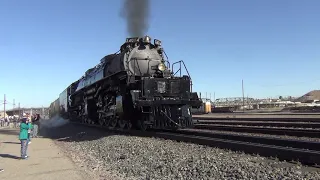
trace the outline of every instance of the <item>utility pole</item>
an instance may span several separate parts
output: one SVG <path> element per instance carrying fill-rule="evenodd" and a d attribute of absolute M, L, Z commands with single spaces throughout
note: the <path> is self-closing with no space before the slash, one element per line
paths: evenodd
<path fill-rule="evenodd" d="M 14 107 L 15 109 L 15 99 L 13 99 L 13 116 L 16 114 L 14 113 L 15 111 Z"/>
<path fill-rule="evenodd" d="M 18 113 L 19 119 L 20 121 L 20 101 L 18 104 L 18 109 L 19 115 Z"/>
<path fill-rule="evenodd" d="M 250 109 L 250 105 L 248 97 L 248 93 L 247 96 L 246 100 L 248 108 Z"/>
<path fill-rule="evenodd" d="M 4 120 L 6 117 L 6 95 L 4 93 L 4 104 L 3 102 L 4 106 Z"/>
<path fill-rule="evenodd" d="M 245 106 L 244 99 L 244 87 L 243 78 L 242 80 L 242 89 L 243 103 L 243 112 L 244 110 L 244 104 Z"/>

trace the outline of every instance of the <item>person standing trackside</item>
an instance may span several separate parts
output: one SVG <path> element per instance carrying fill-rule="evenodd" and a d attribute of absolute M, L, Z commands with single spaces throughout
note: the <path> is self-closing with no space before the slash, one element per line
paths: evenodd
<path fill-rule="evenodd" d="M 37 113 L 34 117 L 33 122 L 33 133 L 32 137 L 35 138 L 39 137 L 38 136 L 39 124 L 40 124 L 39 119 L 40 121 L 40 117 Z"/>
<path fill-rule="evenodd" d="M 29 128 L 28 131 L 28 144 L 31 144 L 31 139 L 32 135 L 31 131 L 33 126 L 32 125 L 32 117 L 28 117 L 28 123 L 27 124 Z"/>
<path fill-rule="evenodd" d="M 27 157 L 28 140 L 28 133 L 29 125 L 27 124 L 28 122 L 28 118 L 23 118 L 21 123 L 20 124 L 20 130 L 19 139 L 21 142 L 21 159 L 27 159 L 28 155 Z"/>

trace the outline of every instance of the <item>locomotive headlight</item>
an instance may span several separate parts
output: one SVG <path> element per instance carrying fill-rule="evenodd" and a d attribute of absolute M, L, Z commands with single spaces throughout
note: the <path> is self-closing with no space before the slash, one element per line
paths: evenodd
<path fill-rule="evenodd" d="M 160 63 L 158 66 L 158 69 L 161 71 L 165 71 L 166 69 L 166 67 L 164 63 Z"/>

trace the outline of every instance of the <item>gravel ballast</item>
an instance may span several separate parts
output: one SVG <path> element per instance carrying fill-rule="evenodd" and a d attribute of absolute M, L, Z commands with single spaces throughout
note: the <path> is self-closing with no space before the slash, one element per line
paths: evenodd
<path fill-rule="evenodd" d="M 87 172 L 95 175 L 96 179 L 300 179 L 320 179 L 320 170 L 316 168 L 307 167 L 299 165 L 241 153 L 193 144 L 160 139 L 119 135 L 109 134 L 93 128 L 89 128 L 79 127 L 72 124 L 68 124 L 53 130 L 46 131 L 59 132 L 60 135 L 47 133 L 56 139 L 56 142 L 78 165 L 83 167 Z"/>

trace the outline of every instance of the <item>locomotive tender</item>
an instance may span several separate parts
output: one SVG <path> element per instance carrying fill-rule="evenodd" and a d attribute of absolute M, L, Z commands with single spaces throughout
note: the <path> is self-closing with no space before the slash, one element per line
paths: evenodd
<path fill-rule="evenodd" d="M 51 116 L 59 113 L 62 117 L 67 118 L 73 121 L 79 121 L 90 124 L 99 124 L 102 126 L 126 128 L 129 129 L 133 126 L 138 129 L 145 130 L 149 128 L 158 129 L 174 129 L 190 127 L 193 126 L 191 108 L 198 108 L 202 104 L 196 92 L 192 92 L 192 82 L 189 74 L 181 76 L 181 66 L 188 72 L 183 61 L 179 61 L 172 64 L 170 70 L 170 64 L 161 45 L 161 41 L 156 39 L 151 44 L 151 38 L 148 36 L 141 37 L 127 38 L 125 42 L 117 53 L 108 55 L 102 58 L 99 64 L 92 68 L 86 71 L 84 76 L 67 87 L 50 106 L 50 112 Z M 178 65 L 176 72 L 172 69 Z"/>

